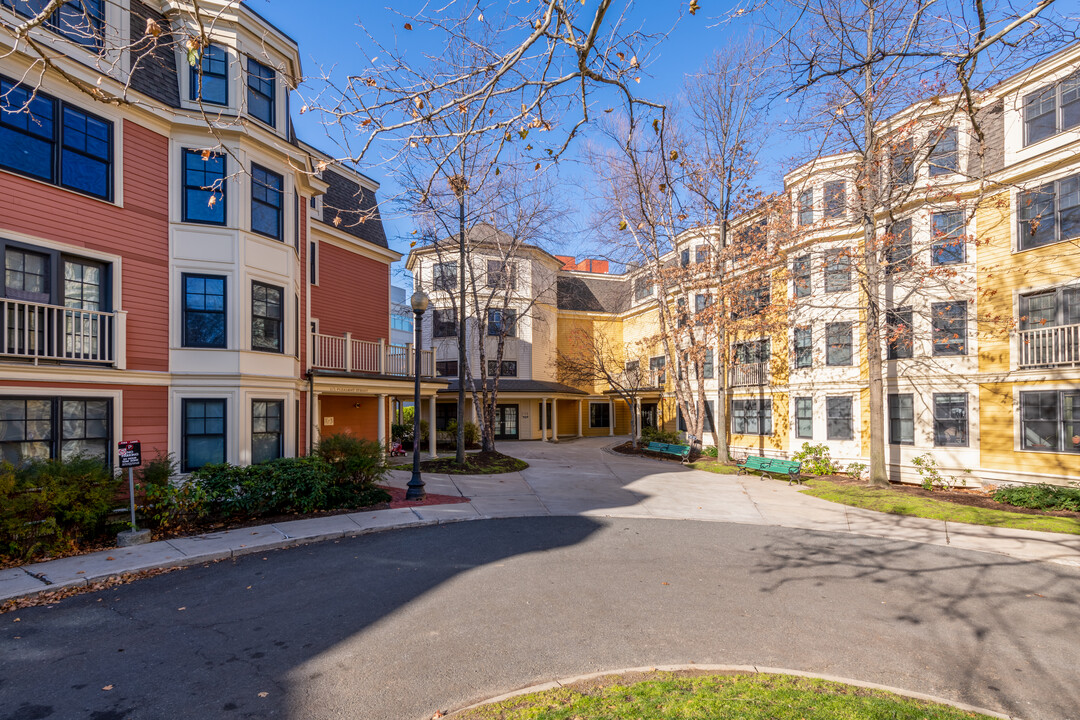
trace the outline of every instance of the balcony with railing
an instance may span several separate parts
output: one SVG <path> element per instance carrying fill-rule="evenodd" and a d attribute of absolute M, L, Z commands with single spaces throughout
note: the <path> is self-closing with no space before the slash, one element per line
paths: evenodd
<path fill-rule="evenodd" d="M 415 360 L 415 348 L 411 345 L 392 345 L 381 341 L 376 342 L 353 339 L 349 333 L 341 335 L 332 335 L 312 333 L 313 367 L 320 369 L 409 377 L 414 376 Z M 434 377 L 434 352 L 430 350 L 421 350 L 421 377 Z"/>
<path fill-rule="evenodd" d="M 1080 366 L 1080 323 L 1071 325 L 1047 326 L 1019 331 L 1020 350 L 1019 361 L 1019 368 L 1043 368 Z"/>
<path fill-rule="evenodd" d="M 769 380 L 769 362 L 758 362 L 754 363 L 735 364 L 731 366 L 729 374 L 729 383 L 731 387 L 750 386 L 759 386 L 768 384 Z"/>
<path fill-rule="evenodd" d="M 123 332 L 123 313 L 85 310 L 0 297 L 0 357 L 34 361 L 33 362 L 96 364 L 123 367 L 120 345 Z"/>

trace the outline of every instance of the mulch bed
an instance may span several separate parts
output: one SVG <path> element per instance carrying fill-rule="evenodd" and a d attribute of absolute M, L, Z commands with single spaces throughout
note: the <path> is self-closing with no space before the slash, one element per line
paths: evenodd
<path fill-rule="evenodd" d="M 905 484 L 891 483 L 891 489 L 915 496 L 963 505 L 1025 514 L 1064 517 L 1080 521 L 1080 512 L 1057 510 L 1044 510 L 1019 507 L 996 501 L 992 497 L 994 489 L 972 488 L 960 488 L 929 491 L 919 486 Z M 866 486 L 865 482 L 844 476 L 825 476 L 821 478 L 840 485 Z"/>
<path fill-rule="evenodd" d="M 396 488 L 383 487 L 383 489 L 390 493 L 392 498 L 389 504 L 389 508 L 394 509 L 405 507 L 416 507 L 428 505 L 434 505 L 464 503 L 471 501 L 468 497 L 444 495 L 439 494 L 427 493 L 426 499 L 418 501 L 409 501 L 405 500 L 406 489 Z"/>
<path fill-rule="evenodd" d="M 465 467 L 459 466 L 455 457 L 442 457 L 432 460 L 427 460 L 421 463 L 420 467 L 423 472 L 446 474 L 498 474 L 514 472 L 518 472 L 529 467 L 526 462 L 498 452 L 490 452 L 468 453 L 465 457 Z"/>

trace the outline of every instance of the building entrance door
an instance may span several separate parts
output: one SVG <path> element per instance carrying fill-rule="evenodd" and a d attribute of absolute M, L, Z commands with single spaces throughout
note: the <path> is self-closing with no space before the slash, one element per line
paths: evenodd
<path fill-rule="evenodd" d="M 640 427 L 643 428 L 649 427 L 654 429 L 658 427 L 657 404 L 653 403 L 641 405 Z"/>
<path fill-rule="evenodd" d="M 517 440 L 519 435 L 518 426 L 518 404 L 501 404 L 496 406 L 495 417 L 495 440 Z"/>

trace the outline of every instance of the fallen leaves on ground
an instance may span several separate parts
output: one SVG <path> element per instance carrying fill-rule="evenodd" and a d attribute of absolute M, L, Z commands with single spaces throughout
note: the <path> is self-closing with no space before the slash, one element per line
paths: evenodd
<path fill-rule="evenodd" d="M 181 567 L 170 567 L 118 574 L 102 580 L 90 582 L 86 585 L 67 587 L 52 591 L 44 591 L 32 596 L 10 599 L 0 604 L 0 614 L 26 608 L 53 604 L 66 598 L 86 593 L 100 591 L 127 584 L 145 578 L 185 569 Z"/>

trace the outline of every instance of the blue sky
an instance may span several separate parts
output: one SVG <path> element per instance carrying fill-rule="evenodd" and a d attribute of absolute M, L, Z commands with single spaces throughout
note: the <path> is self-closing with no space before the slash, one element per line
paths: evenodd
<path fill-rule="evenodd" d="M 390 10 L 385 0 L 297 2 L 293 0 L 245 0 L 249 5 L 295 39 L 300 47 L 305 74 L 312 75 L 321 69 L 334 67 L 342 74 L 367 66 L 367 55 L 357 45 L 367 43 L 365 31 L 387 42 L 415 52 L 424 41 L 421 33 L 403 30 L 404 17 L 425 4 L 416 0 L 398 0 Z M 669 36 L 645 62 L 639 90 L 641 96 L 669 100 L 681 85 L 686 74 L 697 71 L 716 49 L 727 40 L 745 34 L 747 27 L 723 23 L 719 16 L 735 3 L 699 2 L 703 7 L 694 17 L 682 12 L 686 3 L 674 0 L 651 0 L 636 3 L 630 23 L 646 32 L 664 32 L 674 27 Z M 383 210 L 387 234 L 393 248 L 407 252 L 413 226 L 384 203 Z M 318 118 L 311 114 L 300 115 L 295 111 L 300 103 L 293 102 L 294 121 L 302 138 L 332 153 L 332 147 Z M 590 241 L 583 227 L 578 227 L 561 251 L 582 256 L 588 253 Z M 395 179 L 378 166 L 362 169 L 383 185 L 382 196 L 388 198 L 396 193 Z M 584 226 L 585 212 L 582 208 L 573 224 Z M 779 172 L 775 174 L 765 182 L 779 184 Z M 503 5 L 493 0 L 488 6 L 495 8 Z"/>

